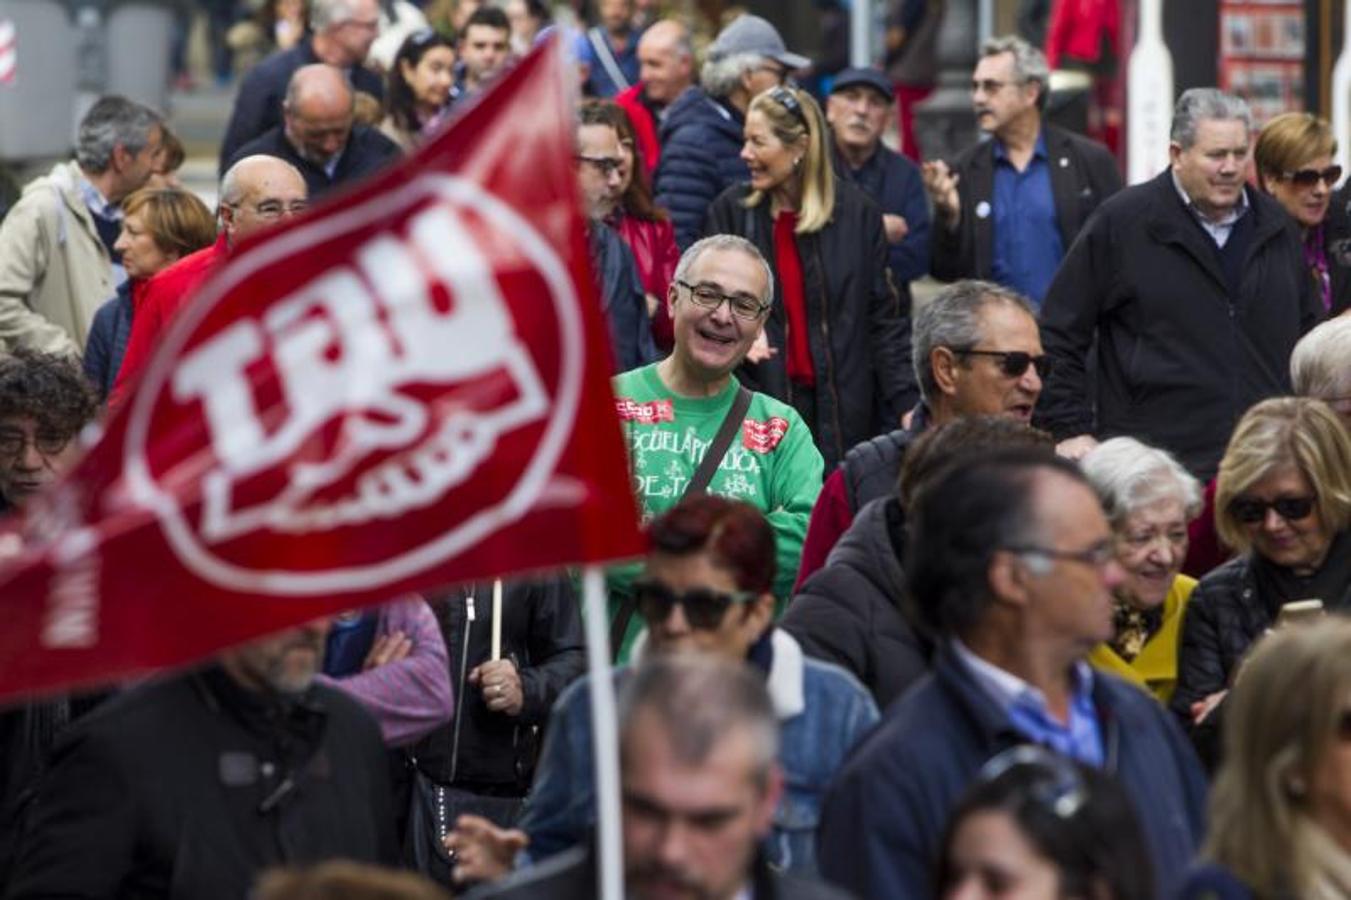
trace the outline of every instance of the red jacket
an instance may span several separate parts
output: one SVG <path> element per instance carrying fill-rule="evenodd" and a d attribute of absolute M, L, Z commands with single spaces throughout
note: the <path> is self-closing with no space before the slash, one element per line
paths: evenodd
<path fill-rule="evenodd" d="M 642 96 L 643 85 L 639 83 L 615 96 L 614 100 L 628 115 L 633 125 L 637 138 L 638 148 L 647 173 L 650 179 L 656 167 L 660 153 L 660 146 L 656 119 L 650 108 L 646 105 Z"/>
<path fill-rule="evenodd" d="M 117 405 L 128 386 L 133 385 L 152 355 L 171 319 L 201 285 L 219 266 L 229 254 L 229 247 L 223 230 L 213 245 L 189 255 L 153 276 L 147 283 L 141 301 L 134 311 L 131 333 L 121 367 L 118 372 L 109 401 L 110 406 Z"/>
<path fill-rule="evenodd" d="M 644 292 L 658 298 L 658 310 L 652 321 L 653 336 L 658 348 L 668 353 L 673 345 L 673 326 L 666 308 L 666 298 L 680 255 L 675 239 L 673 225 L 670 220 L 650 221 L 621 214 L 610 223 L 633 253 Z"/>
<path fill-rule="evenodd" d="M 1086 63 L 1099 63 L 1105 40 L 1115 58 L 1120 59 L 1120 37 L 1121 15 L 1119 0 L 1056 0 L 1048 26 L 1045 51 L 1049 67 L 1054 70 L 1061 66 L 1062 56 Z"/>

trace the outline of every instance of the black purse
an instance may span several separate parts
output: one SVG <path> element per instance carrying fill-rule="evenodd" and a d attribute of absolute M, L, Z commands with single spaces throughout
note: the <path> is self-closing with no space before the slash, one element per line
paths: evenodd
<path fill-rule="evenodd" d="M 409 815 L 405 840 L 405 865 L 442 884 L 450 885 L 454 862 L 444 844 L 444 838 L 454 827 L 459 816 L 466 814 L 481 816 L 504 828 L 513 827 L 519 818 L 525 798 L 484 795 L 437 783 L 418 768 L 415 760 L 410 759 L 412 774 Z"/>

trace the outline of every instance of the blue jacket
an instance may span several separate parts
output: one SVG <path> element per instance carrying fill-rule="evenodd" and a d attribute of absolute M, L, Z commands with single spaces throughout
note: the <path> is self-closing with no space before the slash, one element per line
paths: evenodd
<path fill-rule="evenodd" d="M 1213 863 L 1197 865 L 1188 875 L 1181 889 L 1175 896 L 1179 900 L 1254 900 L 1255 894 L 1245 883 L 1226 867 Z"/>
<path fill-rule="evenodd" d="M 826 879 L 870 900 L 926 900 L 933 896 L 932 877 L 948 815 L 982 765 L 1002 750 L 1027 742 L 946 644 L 936 653 L 934 669 L 889 708 L 884 721 L 853 754 L 833 785 L 823 809 L 818 851 Z M 1183 879 L 1204 831 L 1205 781 L 1198 761 L 1176 723 L 1152 696 L 1116 677 L 1095 672 L 1092 691 L 1105 742 L 1106 770 L 1118 778 L 1134 801 L 1154 865 L 1159 897 L 1171 897 Z"/>
<path fill-rule="evenodd" d="M 674 226 L 678 246 L 683 251 L 699 238 L 707 212 L 713 200 L 726 189 L 750 178 L 749 169 L 740 157 L 743 141 L 744 116 L 732 107 L 709 96 L 703 89 L 696 86 L 686 90 L 670 106 L 660 128 L 661 156 L 654 177 L 654 192 L 657 204 L 669 212 Z"/>
<path fill-rule="evenodd" d="M 857 170 L 851 168 L 838 152 L 834 153 L 834 167 L 838 176 L 854 183 L 877 204 L 882 213 L 903 216 L 909 232 L 899 244 L 889 244 L 888 266 L 899 289 L 928 274 L 929 264 L 931 217 L 919 167 L 909 159 L 879 143 L 873 155 Z"/>
<path fill-rule="evenodd" d="M 638 83 L 640 66 L 637 54 L 637 47 L 641 33 L 635 30 L 630 34 L 624 52 L 616 52 L 604 28 L 596 25 L 585 32 L 584 52 L 580 60 L 588 65 L 588 76 L 584 86 L 585 92 L 591 96 L 608 99 Z M 619 84 L 611 76 L 594 45 L 597 40 L 601 41 L 627 83 Z"/>
<path fill-rule="evenodd" d="M 632 252 L 615 231 L 603 223 L 592 220 L 588 229 L 591 251 L 603 309 L 609 322 L 616 374 L 654 362 L 658 355 L 653 337 L 644 292 Z"/>
<path fill-rule="evenodd" d="M 132 325 L 133 309 L 131 293 L 132 282 L 129 278 L 118 287 L 116 295 L 104 303 L 96 312 L 88 334 L 83 360 L 84 373 L 99 392 L 101 398 L 106 400 L 112 389 L 126 351 Z"/>
<path fill-rule="evenodd" d="M 821 801 L 828 784 L 858 740 L 878 721 L 878 712 L 868 693 L 857 680 L 840 668 L 805 657 L 795 639 L 777 629 L 756 648 L 773 651 L 767 684 L 781 723 L 780 764 L 784 770 L 785 792 L 775 816 L 766 856 L 777 869 L 812 875 L 816 869 L 814 846 Z M 595 807 L 589 684 L 587 676 L 573 683 L 560 697 L 551 716 L 532 791 L 518 826 L 531 837 L 527 853 L 532 862 L 544 859 L 585 841 L 595 822 Z M 616 687 L 623 683 L 628 670 L 615 670 Z"/>

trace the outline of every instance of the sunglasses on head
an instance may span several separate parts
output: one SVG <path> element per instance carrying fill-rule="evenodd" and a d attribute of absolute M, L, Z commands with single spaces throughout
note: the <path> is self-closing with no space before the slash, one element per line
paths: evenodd
<path fill-rule="evenodd" d="M 1263 522 L 1269 509 L 1275 510 L 1282 519 L 1293 522 L 1304 519 L 1312 513 L 1317 499 L 1311 495 L 1301 497 L 1283 497 L 1270 501 L 1264 501 L 1256 498 L 1242 497 L 1235 498 L 1230 505 L 1231 514 L 1241 523 L 1254 524 Z"/>
<path fill-rule="evenodd" d="M 1021 377 L 1030 366 L 1035 366 L 1040 377 L 1049 377 L 1053 368 L 1052 360 L 1047 355 L 1035 356 L 1023 351 L 993 351 L 952 348 L 953 353 L 962 356 L 986 356 L 998 359 L 1001 371 L 1004 375 L 1012 378 Z"/>
<path fill-rule="evenodd" d="M 769 90 L 769 96 L 777 103 L 782 106 L 798 119 L 804 127 L 807 126 L 807 119 L 800 103 L 791 89 L 779 86 Z"/>
<path fill-rule="evenodd" d="M 1021 745 L 1002 752 L 987 762 L 978 773 L 977 783 L 988 784 L 1006 776 L 1017 778 L 1019 783 L 1018 798 L 1025 803 L 1031 803 L 1062 820 L 1072 819 L 1089 800 L 1089 790 L 1081 774 L 1072 762 L 1038 745 Z"/>
<path fill-rule="evenodd" d="M 663 583 L 652 579 L 640 579 L 632 585 L 638 612 L 650 625 L 666 621 L 674 607 L 679 604 L 690 627 L 702 630 L 713 630 L 720 626 L 728 609 L 735 604 L 743 604 L 757 596 L 754 592 L 746 591 L 727 593 L 700 587 L 692 588 L 682 593 L 677 593 Z"/>
<path fill-rule="evenodd" d="M 1342 167 L 1338 165 L 1333 165 L 1321 170 L 1306 168 L 1282 173 L 1281 179 L 1305 188 L 1314 186 L 1320 180 L 1330 188 L 1336 185 L 1342 174 Z"/>

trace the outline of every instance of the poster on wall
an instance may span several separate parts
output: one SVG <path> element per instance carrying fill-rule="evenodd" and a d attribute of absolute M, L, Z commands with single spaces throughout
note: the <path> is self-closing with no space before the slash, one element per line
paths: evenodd
<path fill-rule="evenodd" d="M 1219 83 L 1222 88 L 1244 97 L 1250 104 L 1258 127 L 1278 113 L 1304 109 L 1304 62 L 1306 43 L 1305 14 L 1303 3 L 1286 0 L 1222 0 L 1220 7 L 1220 44 Z"/>

